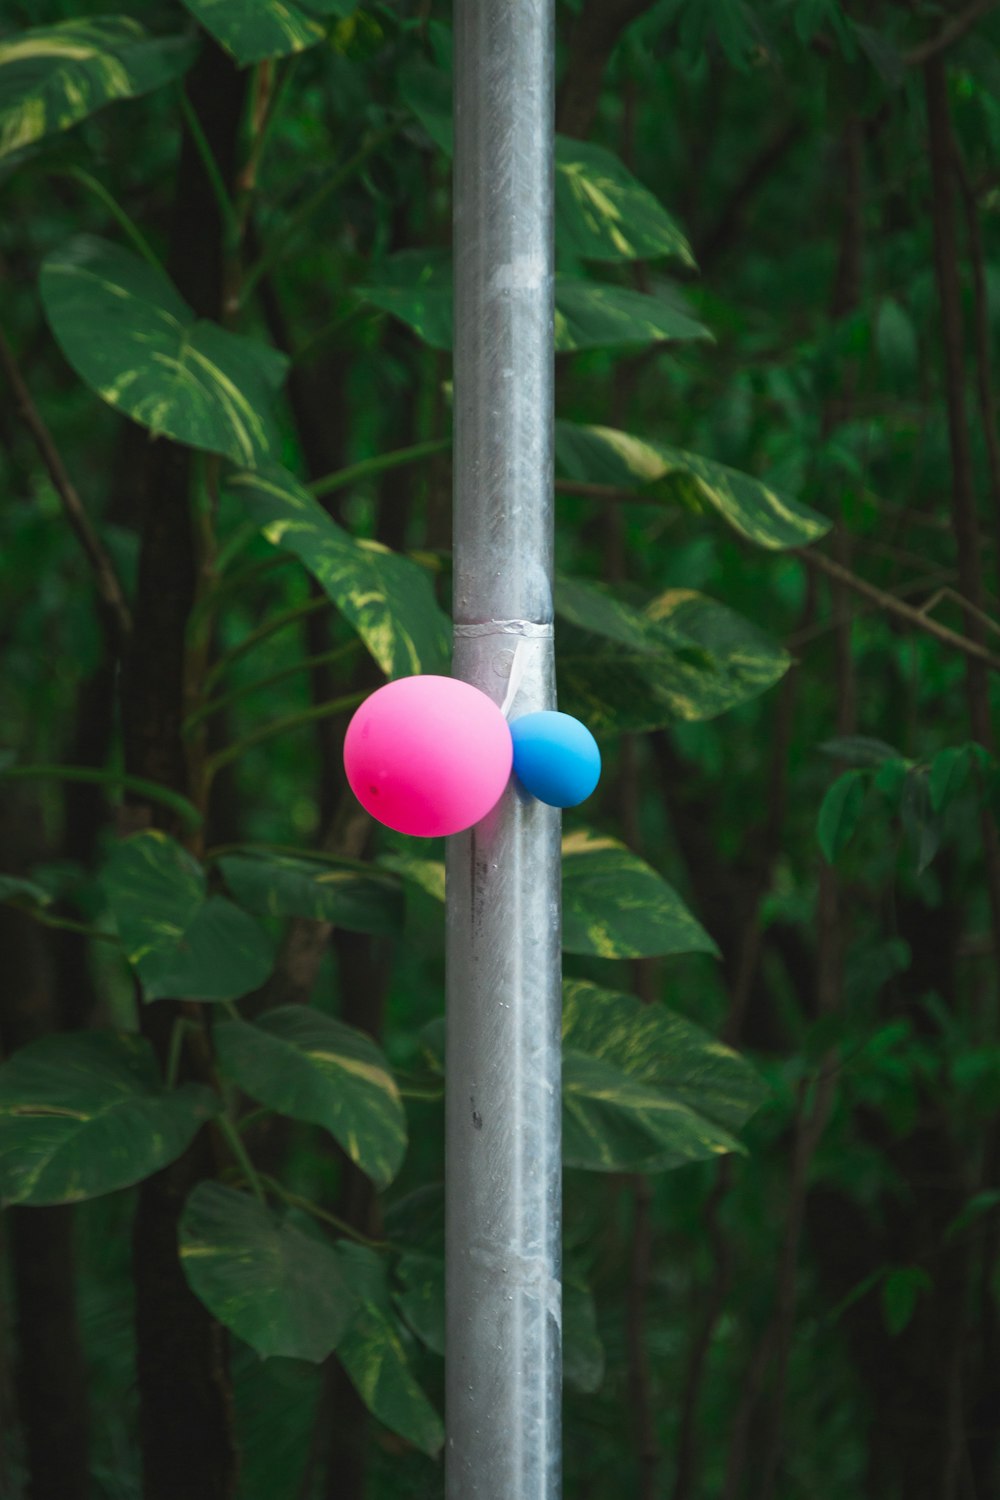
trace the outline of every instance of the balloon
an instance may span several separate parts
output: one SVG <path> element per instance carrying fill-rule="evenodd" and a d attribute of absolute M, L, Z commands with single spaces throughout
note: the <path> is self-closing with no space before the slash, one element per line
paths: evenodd
<path fill-rule="evenodd" d="M 513 749 L 509 725 L 497 705 L 484 692 L 461 680 L 433 675 L 420 675 L 391 681 L 371 694 L 355 712 L 345 736 L 344 763 L 349 785 L 365 809 L 379 821 L 399 832 L 424 837 L 449 835 L 471 827 L 493 809 L 509 781 Z"/>
<path fill-rule="evenodd" d="M 517 718 L 510 725 L 513 742 L 513 770 L 524 789 L 537 799 L 549 805 L 563 808 L 577 806 L 592 793 L 598 782 L 601 770 L 600 751 L 592 734 L 580 721 L 569 715 L 554 711 L 540 711 Z"/>

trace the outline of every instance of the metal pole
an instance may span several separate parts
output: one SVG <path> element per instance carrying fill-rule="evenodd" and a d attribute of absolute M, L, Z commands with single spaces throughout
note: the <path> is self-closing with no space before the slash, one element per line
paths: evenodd
<path fill-rule="evenodd" d="M 448 853 L 446 1215 L 447 1296 L 446 1461 L 448 1500 L 557 1500 L 560 1491 L 561 1309 L 560 1286 L 560 819 L 557 811 L 524 798 L 511 786 L 495 813 L 468 833 L 451 838 Z M 555 706 L 552 619 L 553 481 L 553 0 L 455 0 L 455 488 L 454 563 L 455 674 L 503 702 L 516 658 L 517 713 Z"/>

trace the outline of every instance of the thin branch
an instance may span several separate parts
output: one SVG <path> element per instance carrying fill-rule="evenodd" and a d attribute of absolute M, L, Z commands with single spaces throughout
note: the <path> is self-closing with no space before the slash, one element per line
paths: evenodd
<path fill-rule="evenodd" d="M 1000 0 L 974 0 L 967 10 L 954 17 L 933 37 L 904 54 L 904 61 L 911 66 L 921 66 L 955 44 L 981 19 L 1000 4 Z"/>
<path fill-rule="evenodd" d="M 795 554 L 808 566 L 843 584 L 853 592 L 869 600 L 885 612 L 905 621 L 912 626 L 971 659 L 981 663 L 993 671 L 1000 672 L 1000 658 L 979 644 L 928 617 L 893 594 L 878 588 L 815 549 L 796 549 Z"/>
<path fill-rule="evenodd" d="M 404 466 L 449 450 L 453 444 L 449 438 L 426 441 L 364 460 L 327 475 L 306 486 L 316 498 L 323 497 L 358 481 L 382 472 Z"/>
<path fill-rule="evenodd" d="M 242 739 L 231 744 L 207 759 L 205 766 L 206 777 L 210 779 L 224 766 L 239 758 L 248 750 L 277 735 L 287 733 L 305 725 L 357 707 L 367 694 L 363 691 L 349 694 L 317 705 L 309 709 L 290 714 L 263 724 Z"/>
<path fill-rule="evenodd" d="M 0 329 L 0 361 L 25 426 L 29 431 L 61 502 L 66 516 L 86 554 L 94 573 L 99 593 L 115 621 L 120 637 L 125 638 L 131 630 L 131 615 L 111 559 L 88 517 L 79 494 L 68 473 L 49 430 L 35 405 L 4 332 Z"/>

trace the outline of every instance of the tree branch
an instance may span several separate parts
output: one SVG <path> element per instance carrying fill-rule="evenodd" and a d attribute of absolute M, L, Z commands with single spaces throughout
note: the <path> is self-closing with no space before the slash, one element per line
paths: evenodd
<path fill-rule="evenodd" d="M 978 643 L 925 615 L 896 596 L 875 586 L 835 561 L 814 549 L 797 549 L 795 554 L 808 566 L 820 572 L 876 605 L 885 612 L 932 636 L 940 642 L 996 672 L 1000 672 L 1000 658 Z"/>
<path fill-rule="evenodd" d="M 67 471 L 52 436 L 32 398 L 5 333 L 0 328 L 0 362 L 26 428 L 29 432 L 63 506 L 67 518 L 84 550 L 95 576 L 99 593 L 113 620 L 120 636 L 124 638 L 131 631 L 131 615 L 111 559 L 90 521 L 78 492 Z"/>
<path fill-rule="evenodd" d="M 962 38 L 976 23 L 997 6 L 1000 0 L 975 0 L 966 10 L 953 18 L 934 36 L 904 54 L 904 61 L 911 66 L 921 66 L 942 53 Z"/>

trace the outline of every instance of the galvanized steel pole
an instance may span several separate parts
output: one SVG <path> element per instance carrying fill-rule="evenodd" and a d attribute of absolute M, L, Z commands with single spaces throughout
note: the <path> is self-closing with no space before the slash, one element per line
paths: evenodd
<path fill-rule="evenodd" d="M 447 1319 L 446 1463 L 448 1500 L 558 1500 L 561 1473 L 560 1126 L 560 819 L 557 811 L 522 797 L 512 786 L 493 815 L 450 842 L 447 872 L 447 1065 L 446 1187 Z M 552 617 L 553 485 L 553 0 L 455 0 L 455 366 L 454 673 L 502 702 L 516 682 L 515 713 L 554 706 Z"/>

